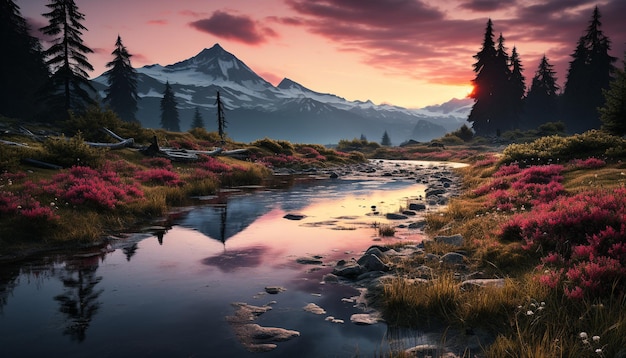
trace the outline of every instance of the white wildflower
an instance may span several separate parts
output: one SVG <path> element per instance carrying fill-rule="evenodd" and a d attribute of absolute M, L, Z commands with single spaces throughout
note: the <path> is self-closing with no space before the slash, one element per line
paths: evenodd
<path fill-rule="evenodd" d="M 595 350 L 595 353 L 599 354 L 603 354 L 601 353 L 603 352 L 601 348 L 599 348 Z"/>
<path fill-rule="evenodd" d="M 528 310 L 526 313 L 527 317 L 528 316 L 534 315 L 534 312 L 532 310 Z"/>
<path fill-rule="evenodd" d="M 600 336 L 596 335 L 592 337 L 592 340 L 597 343 L 598 342 L 600 341 Z"/>
<path fill-rule="evenodd" d="M 580 331 L 579 336 L 582 339 L 586 339 L 588 338 L 588 334 L 585 332 L 581 332 Z"/>

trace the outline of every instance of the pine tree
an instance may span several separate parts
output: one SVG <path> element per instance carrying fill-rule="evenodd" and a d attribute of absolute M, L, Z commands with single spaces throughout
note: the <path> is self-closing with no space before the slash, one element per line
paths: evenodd
<path fill-rule="evenodd" d="M 198 107 L 195 108 L 194 116 L 192 121 L 191 128 L 204 128 L 204 122 Z"/>
<path fill-rule="evenodd" d="M 18 6 L 11 0 L 0 0 L 0 37 L 6 52 L 0 56 L 0 82 L 4 88 L 0 97 L 0 115 L 24 119 L 32 118 L 43 109 L 41 105 L 40 94 L 48 80 L 49 72 L 44 60 L 39 40 L 29 34 L 29 26 L 21 14 Z"/>
<path fill-rule="evenodd" d="M 221 100 L 219 91 L 217 91 L 216 105 L 217 109 L 217 111 L 218 133 L 220 137 L 222 142 L 225 142 L 225 129 L 227 126 L 227 121 L 225 120 L 224 107 L 224 106 Z"/>
<path fill-rule="evenodd" d="M 607 131 L 612 134 L 619 136 L 622 136 L 626 134 L 626 52 L 624 52 L 623 67 L 622 69 L 616 69 L 616 74 L 615 78 L 610 84 L 609 89 L 603 91 L 605 102 L 604 106 L 599 109 L 600 114 L 600 118 L 603 124 L 602 129 Z"/>
<path fill-rule="evenodd" d="M 105 91 L 106 95 L 104 101 L 123 121 L 130 122 L 138 122 L 135 116 L 137 109 L 138 96 L 137 89 L 137 72 L 131 65 L 130 59 L 132 55 L 128 53 L 127 49 L 122 43 L 121 37 L 118 35 L 114 50 L 112 54 L 115 58 L 105 66 L 110 69 L 104 73 L 108 80 L 108 87 Z"/>
<path fill-rule="evenodd" d="M 95 101 L 91 98 L 87 89 L 96 92 L 89 81 L 87 71 L 93 71 L 93 66 L 88 62 L 86 54 L 94 52 L 84 44 L 81 37 L 83 30 L 87 30 L 81 23 L 84 19 L 84 14 L 81 13 L 73 0 L 52 0 L 46 6 L 52 10 L 42 15 L 49 19 L 49 25 L 40 29 L 44 34 L 55 37 L 53 44 L 43 53 L 48 59 L 45 63 L 52 68 L 52 86 L 61 91 L 63 99 L 63 107 L 65 111 L 73 110 L 82 112 L 88 104 L 95 104 Z"/>
<path fill-rule="evenodd" d="M 382 137 L 381 141 L 381 145 L 386 146 L 391 146 L 391 140 L 386 130 L 385 131 Z"/>
<path fill-rule="evenodd" d="M 525 129 L 534 129 L 547 122 L 554 122 L 558 120 L 558 93 L 559 87 L 557 83 L 556 73 L 553 69 L 553 65 L 549 63 L 548 58 L 544 55 L 541 60 L 532 82 L 528 95 L 525 101 L 525 112 L 524 116 Z"/>
<path fill-rule="evenodd" d="M 610 41 L 601 30 L 600 14 L 597 5 L 585 34 L 579 40 L 575 51 L 572 55 L 563 97 L 565 119 L 567 128 L 570 133 L 579 133 L 594 128 L 599 128 L 601 123 L 599 117 L 598 108 L 604 104 L 603 89 L 608 89 L 613 71 L 616 58 L 609 55 L 610 47 Z"/>
<path fill-rule="evenodd" d="M 509 82 L 510 92 L 510 114 L 511 118 L 510 119 L 511 123 L 510 128 L 521 128 L 520 118 L 523 111 L 523 103 L 526 92 L 525 78 L 523 74 L 523 66 L 519 55 L 515 47 L 513 47 L 510 59 L 511 65 L 511 69 Z"/>
<path fill-rule="evenodd" d="M 165 129 L 171 131 L 180 131 L 180 124 L 179 115 L 177 107 L 177 104 L 174 93 L 168 81 L 167 80 L 165 87 L 164 93 L 160 103 L 161 113 L 161 126 Z"/>
<path fill-rule="evenodd" d="M 498 50 L 495 46 L 492 20 L 488 19 L 482 49 L 473 57 L 478 61 L 473 65 L 476 76 L 473 81 L 474 89 L 470 95 L 475 101 L 467 121 L 473 124 L 473 128 L 477 135 L 487 136 L 496 134 L 502 129 L 506 129 L 510 127 L 508 123 L 507 105 L 510 71 L 508 64 L 508 57 L 504 43 L 504 39 L 501 34 L 498 40 Z"/>

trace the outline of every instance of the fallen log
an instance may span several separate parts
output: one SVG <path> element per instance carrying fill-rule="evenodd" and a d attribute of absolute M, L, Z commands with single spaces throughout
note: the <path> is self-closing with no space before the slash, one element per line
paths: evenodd
<path fill-rule="evenodd" d="M 63 168 L 64 167 L 58 165 L 41 161 L 30 158 L 22 158 L 24 159 L 20 159 L 21 163 L 37 167 L 39 168 L 48 169 L 58 170 Z"/>
<path fill-rule="evenodd" d="M 0 140 L 0 143 L 12 146 L 28 147 L 28 145 L 23 143 L 11 142 L 13 141 Z"/>

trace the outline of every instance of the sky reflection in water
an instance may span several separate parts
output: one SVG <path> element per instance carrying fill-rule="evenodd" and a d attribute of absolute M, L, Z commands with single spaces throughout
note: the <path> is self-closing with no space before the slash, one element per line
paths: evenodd
<path fill-rule="evenodd" d="M 222 204 L 199 206 L 183 215 L 160 241 L 154 236 L 145 235 L 121 244 L 115 251 L 91 256 L 52 255 L 19 265 L 3 265 L 0 269 L 0 346 L 7 356 L 16 357 L 50 356 L 83 357 L 87 354 L 91 357 L 181 357 L 257 356 L 246 351 L 236 339 L 224 318 L 234 313 L 231 302 L 246 302 L 253 305 L 262 305 L 275 300 L 272 310 L 260 316 L 255 323 L 300 331 L 301 336 L 290 341 L 279 343 L 276 349 L 263 357 L 296 356 L 305 357 L 371 355 L 385 349 L 386 325 L 358 326 L 350 323 L 350 314 L 362 312 L 340 299 L 358 295 L 357 291 L 346 286 L 320 284 L 322 275 L 330 271 L 332 267 L 296 264 L 297 257 L 319 255 L 330 264 L 339 259 L 358 258 L 363 250 L 375 243 L 376 230 L 371 227 L 373 222 L 387 222 L 382 215 L 372 215 L 372 204 L 382 214 L 396 211 L 406 203 L 406 198 L 423 194 L 423 186 L 411 181 L 325 181 L 298 184 L 288 191 L 268 190 L 231 196 Z M 312 301 L 327 310 L 327 315 L 318 316 L 301 309 Z M 264 286 L 284 286 L 288 291 L 275 295 L 264 294 Z M 282 218 L 287 212 L 305 215 L 303 220 L 295 221 Z M 344 320 L 346 324 L 334 324 L 323 320 L 328 314 Z M 401 235 L 420 239 L 420 234 L 406 231 Z"/>

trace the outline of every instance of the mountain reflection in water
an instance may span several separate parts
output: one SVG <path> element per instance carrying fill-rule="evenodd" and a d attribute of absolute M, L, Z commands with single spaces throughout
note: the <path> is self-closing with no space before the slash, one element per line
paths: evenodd
<path fill-rule="evenodd" d="M 275 301 L 271 310 L 258 317 L 255 323 L 263 326 L 280 327 L 300 332 L 300 337 L 279 344 L 276 350 L 262 354 L 266 357 L 298 356 L 303 357 L 373 355 L 388 351 L 390 342 L 386 342 L 387 325 L 359 326 L 350 323 L 350 315 L 363 312 L 346 298 L 359 295 L 358 291 L 346 285 L 321 284 L 321 276 L 330 272 L 336 261 L 358 258 L 378 234 L 371 224 L 387 222 L 384 213 L 396 212 L 407 203 L 408 198 L 423 194 L 424 186 L 413 180 L 372 180 L 357 179 L 298 182 L 287 190 L 270 189 L 219 196 L 213 200 L 173 216 L 171 227 L 112 241 L 109 247 L 45 255 L 17 263 L 0 264 L 0 349 L 5 357 L 61 356 L 66 357 L 181 357 L 251 357 L 259 355 L 245 350 L 235 337 L 225 318 L 233 313 L 232 302 L 244 302 L 259 306 Z M 421 231 L 404 229 L 394 238 L 384 238 L 382 243 L 421 239 Z M 298 257 L 318 255 L 324 261 L 324 265 L 303 265 L 296 262 Z M 328 312 L 320 317 L 302 309 L 309 303 L 316 303 Z M 287 290 L 276 295 L 265 294 L 266 286 L 282 286 Z M 288 220 L 283 217 L 289 213 L 303 214 L 303 220 Z M 332 315 L 346 324 L 329 323 L 324 318 Z M 373 215 L 372 205 L 379 214 Z"/>

